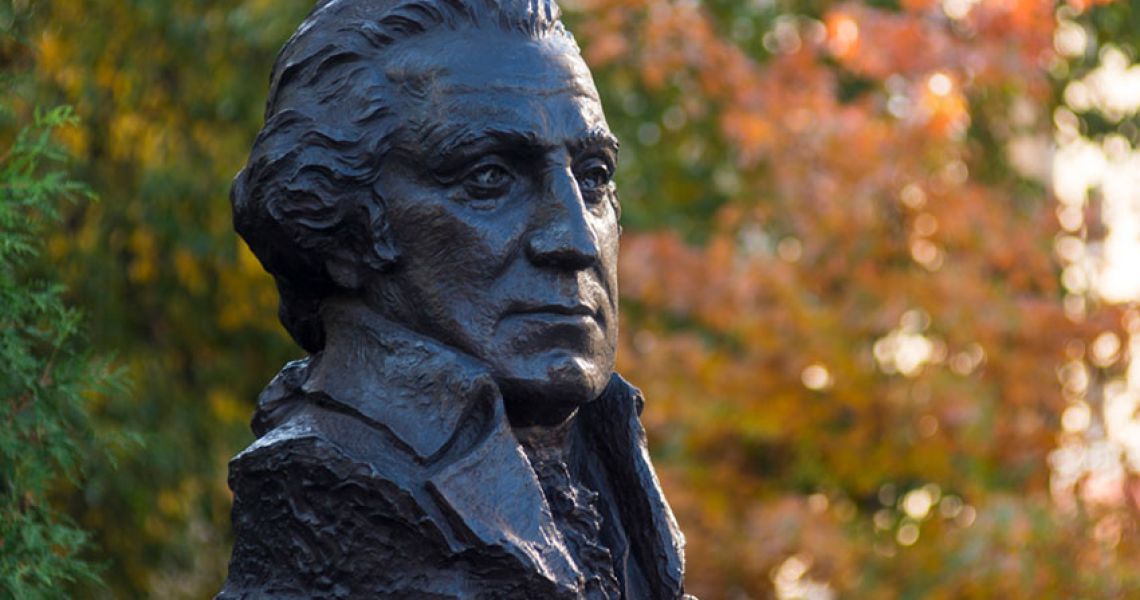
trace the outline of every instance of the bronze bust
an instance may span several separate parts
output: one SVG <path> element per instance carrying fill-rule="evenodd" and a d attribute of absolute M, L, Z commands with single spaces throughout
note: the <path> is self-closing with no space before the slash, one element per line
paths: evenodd
<path fill-rule="evenodd" d="M 264 127 L 232 189 L 235 227 L 278 284 L 282 324 L 310 356 L 285 367 L 261 395 L 252 426 L 258 439 L 230 463 L 235 541 L 229 575 L 219 598 L 677 598 L 683 596 L 683 540 L 646 454 L 640 393 L 615 374 L 619 206 L 613 181 L 618 145 L 608 128 L 592 78 L 552 0 L 330 0 L 319 3 L 280 52 L 272 74 Z"/>

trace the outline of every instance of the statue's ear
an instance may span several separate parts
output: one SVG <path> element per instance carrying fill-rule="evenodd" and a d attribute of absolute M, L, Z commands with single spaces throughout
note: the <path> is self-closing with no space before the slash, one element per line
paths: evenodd
<path fill-rule="evenodd" d="M 337 286 L 347 290 L 357 290 L 374 274 L 389 271 L 396 262 L 397 253 L 391 239 L 383 204 L 378 195 L 374 195 L 366 200 L 351 219 L 356 226 L 345 228 L 352 232 L 338 243 L 334 242 L 336 248 L 326 257 L 325 266 L 330 277 Z"/>
<path fill-rule="evenodd" d="M 399 254 L 393 239 L 388 220 L 386 203 L 381 193 L 379 182 L 372 186 L 372 196 L 365 202 L 368 227 L 368 236 L 369 252 L 365 252 L 365 262 L 372 271 L 379 272 L 387 272 L 396 264 Z"/>
<path fill-rule="evenodd" d="M 346 248 L 340 248 L 325 260 L 325 268 L 331 279 L 338 287 L 348 290 L 356 290 L 361 287 L 363 267 L 355 253 Z"/>

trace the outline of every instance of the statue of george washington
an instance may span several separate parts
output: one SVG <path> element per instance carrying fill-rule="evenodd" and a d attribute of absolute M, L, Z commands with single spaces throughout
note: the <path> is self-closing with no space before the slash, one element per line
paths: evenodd
<path fill-rule="evenodd" d="M 552 0 L 330 0 L 319 3 L 281 51 L 273 68 L 265 124 L 232 190 L 235 227 L 277 282 L 281 321 L 310 356 L 287 365 L 262 393 L 252 425 L 258 439 L 230 463 L 235 545 L 222 598 L 682 598 L 683 539 L 650 465 L 640 418 L 642 395 L 613 372 L 618 321 L 617 265 L 620 209 L 613 180 L 619 144 L 608 129 L 591 75 Z"/>

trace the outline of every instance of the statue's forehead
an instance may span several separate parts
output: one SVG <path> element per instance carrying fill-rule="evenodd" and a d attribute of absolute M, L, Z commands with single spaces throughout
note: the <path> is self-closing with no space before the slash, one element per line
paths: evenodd
<path fill-rule="evenodd" d="M 438 120 L 502 121 L 509 122 L 543 124 L 551 127 L 568 128 L 596 127 L 605 125 L 604 113 L 595 96 L 573 87 L 535 89 L 527 86 L 504 86 L 480 88 L 451 88 L 427 98 L 420 115 Z"/>
<path fill-rule="evenodd" d="M 591 74 L 574 47 L 565 40 L 552 38 L 533 40 L 507 34 L 468 32 L 446 32 L 439 35 L 426 37 L 408 50 L 407 59 L 399 61 L 399 71 L 394 75 L 415 80 L 416 121 L 430 130 L 434 125 L 447 123 L 527 130 L 552 140 L 577 136 L 582 132 L 606 127 L 604 115 Z"/>
<path fill-rule="evenodd" d="M 512 139 L 527 140 L 527 145 L 546 148 L 575 146 L 584 143 L 599 143 L 614 145 L 600 107 L 595 100 L 581 95 L 555 94 L 547 97 L 519 96 L 509 103 L 500 102 L 494 92 L 462 94 L 424 106 L 407 131 L 423 150 L 436 153 L 486 137 L 507 136 Z"/>
<path fill-rule="evenodd" d="M 547 94 L 563 91 L 598 98 L 591 73 L 572 42 L 566 38 L 555 35 L 535 39 L 514 33 L 466 28 L 458 30 L 441 30 L 406 40 L 393 50 L 398 55 L 389 63 L 388 76 L 397 79 L 419 79 L 426 91 L 445 92 L 496 91 Z"/>

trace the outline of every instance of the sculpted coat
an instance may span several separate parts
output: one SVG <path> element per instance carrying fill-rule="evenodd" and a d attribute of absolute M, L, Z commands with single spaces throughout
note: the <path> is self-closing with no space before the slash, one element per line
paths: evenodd
<path fill-rule="evenodd" d="M 605 568 L 592 568 L 568 551 L 566 519 L 555 519 L 535 467 L 507 421 L 501 396 L 485 369 L 469 359 L 391 323 L 368 322 L 323 353 L 288 365 L 263 393 L 254 425 L 260 439 L 231 462 L 236 543 L 223 598 L 405 597 L 410 598 L 675 598 L 681 596 L 681 538 L 646 455 L 644 434 L 637 417 L 643 403 L 639 392 L 615 374 L 602 397 L 583 409 L 569 434 L 574 474 L 596 493 L 580 502 L 596 508 L 595 524 L 617 586 L 604 586 Z"/>

